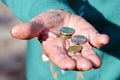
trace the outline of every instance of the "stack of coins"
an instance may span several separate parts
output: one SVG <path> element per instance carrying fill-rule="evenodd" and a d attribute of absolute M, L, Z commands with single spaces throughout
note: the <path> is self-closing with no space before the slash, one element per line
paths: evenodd
<path fill-rule="evenodd" d="M 67 27 L 63 27 L 61 28 L 60 28 L 58 37 L 60 38 L 69 39 L 70 39 L 75 30 L 73 28 Z"/>
<path fill-rule="evenodd" d="M 60 28 L 58 37 L 61 38 L 66 39 L 70 39 L 71 37 L 71 42 L 76 45 L 73 45 L 68 48 L 68 52 L 77 53 L 75 52 L 80 52 L 82 49 L 84 47 L 80 45 L 84 43 L 87 41 L 87 40 L 85 36 L 81 35 L 77 35 L 71 36 L 74 34 L 75 30 L 73 28 L 67 27 L 64 27 Z"/>
<path fill-rule="evenodd" d="M 85 36 L 79 35 L 74 35 L 76 36 L 72 36 L 71 41 L 71 42 L 75 44 L 76 45 L 71 46 L 68 48 L 68 52 L 77 53 L 75 52 L 80 52 L 81 51 L 83 47 L 80 45 L 86 42 L 87 40 Z"/>

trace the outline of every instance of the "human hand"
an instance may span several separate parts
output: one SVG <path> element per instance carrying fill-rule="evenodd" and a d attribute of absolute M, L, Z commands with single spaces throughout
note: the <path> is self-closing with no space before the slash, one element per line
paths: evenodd
<path fill-rule="evenodd" d="M 89 70 L 93 68 L 97 68 L 101 65 L 101 61 L 97 54 L 95 52 L 92 47 L 100 48 L 101 47 L 105 45 L 109 42 L 109 38 L 107 35 L 103 34 L 99 34 L 96 29 L 85 20 L 81 17 L 70 13 L 62 10 L 50 10 L 48 11 L 43 13 L 39 15 L 27 23 L 20 24 L 12 28 L 11 32 L 13 37 L 26 40 L 36 37 L 38 37 L 38 40 L 42 43 L 43 49 L 45 53 L 53 63 L 57 65 L 59 67 L 66 70 Z M 82 51 L 77 53 L 73 55 L 70 54 L 67 50 L 69 46 L 73 45 L 73 42 L 72 44 L 70 39 L 68 39 L 66 40 L 58 37 L 59 31 L 60 28 L 66 26 L 76 29 L 73 35 L 84 35 L 87 39 L 87 43 L 86 41 L 83 45 L 82 43 L 83 48 Z"/>

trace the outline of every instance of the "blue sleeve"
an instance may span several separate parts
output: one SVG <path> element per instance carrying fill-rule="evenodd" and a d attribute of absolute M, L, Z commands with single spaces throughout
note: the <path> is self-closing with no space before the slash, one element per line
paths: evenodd
<path fill-rule="evenodd" d="M 16 16 L 16 17 L 20 19 L 21 21 L 26 22 L 30 20 L 34 17 L 43 12 L 51 9 L 62 9 L 68 11 L 72 13 L 74 13 L 74 12 L 69 6 L 66 0 L 2 0 L 3 2 L 4 3 L 9 7 Z"/>

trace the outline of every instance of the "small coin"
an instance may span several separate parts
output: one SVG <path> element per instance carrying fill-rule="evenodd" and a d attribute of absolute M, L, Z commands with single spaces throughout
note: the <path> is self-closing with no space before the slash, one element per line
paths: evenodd
<path fill-rule="evenodd" d="M 75 30 L 73 28 L 67 27 L 61 27 L 63 28 L 59 28 L 61 29 L 59 30 L 61 34 L 66 35 L 72 35 L 73 34 Z"/>
<path fill-rule="evenodd" d="M 71 37 L 71 35 L 67 35 L 59 34 L 58 36 L 59 38 L 70 39 Z"/>
<path fill-rule="evenodd" d="M 87 40 L 88 39 L 84 36 L 80 35 L 74 35 L 76 36 L 72 36 L 71 41 L 73 43 L 78 45 L 79 44 L 85 43 Z"/>
<path fill-rule="evenodd" d="M 74 52 L 72 53 L 79 52 L 81 51 L 83 47 L 80 45 L 72 45 L 74 46 L 70 46 L 68 49 L 68 52 Z"/>

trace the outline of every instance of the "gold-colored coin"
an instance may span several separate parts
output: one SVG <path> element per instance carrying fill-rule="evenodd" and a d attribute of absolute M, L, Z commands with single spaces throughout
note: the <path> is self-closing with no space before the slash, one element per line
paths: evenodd
<path fill-rule="evenodd" d="M 71 37 L 71 35 L 67 35 L 59 34 L 58 36 L 59 38 L 70 39 Z"/>
<path fill-rule="evenodd" d="M 74 52 L 72 53 L 80 52 L 82 50 L 83 46 L 79 45 L 72 45 L 74 46 L 70 46 L 68 49 L 68 52 Z"/>

